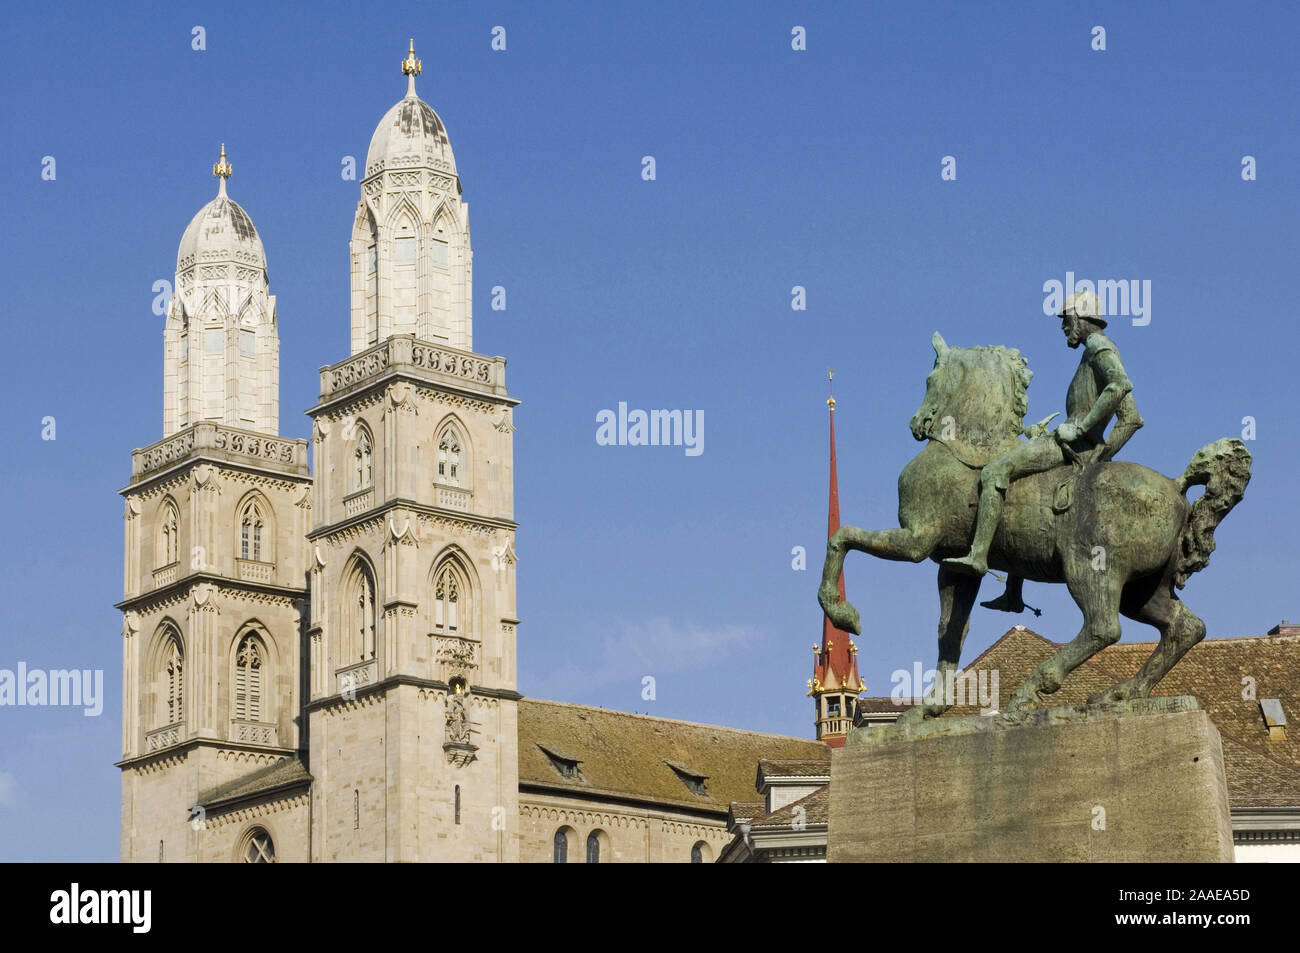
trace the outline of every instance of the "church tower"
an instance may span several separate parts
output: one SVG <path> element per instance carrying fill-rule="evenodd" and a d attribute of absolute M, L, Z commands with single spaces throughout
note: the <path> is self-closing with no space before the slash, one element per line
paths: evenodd
<path fill-rule="evenodd" d="M 852 721 L 853 706 L 858 695 L 865 687 L 859 676 L 857 665 L 857 649 L 849 633 L 838 630 L 824 614 L 821 643 L 813 645 L 814 657 L 814 673 L 808 684 L 808 695 L 814 699 L 815 708 L 814 717 L 817 739 L 832 747 L 843 747 Z M 835 399 L 832 394 L 828 399 L 830 438 L 829 452 L 830 468 L 828 510 L 828 540 L 840 527 L 834 423 Z M 846 596 L 842 570 L 838 582 L 841 602 Z M 833 371 L 827 374 L 833 379 Z"/>
<path fill-rule="evenodd" d="M 472 265 L 467 204 L 461 199 L 461 184 L 445 126 L 432 108 L 416 96 L 415 79 L 421 68 L 412 44 L 402 67 L 408 83 L 406 96 L 387 112 L 374 131 L 367 154 L 358 207 L 351 238 L 351 354 L 356 354 L 393 335 L 408 334 L 417 339 L 468 351 L 472 346 Z"/>
<path fill-rule="evenodd" d="M 278 438 L 278 346 L 275 299 L 269 292 L 265 250 L 248 214 L 226 194 L 232 170 L 223 148 L 214 169 L 219 193 L 197 213 L 182 236 L 164 332 L 164 438 L 132 454 L 131 479 L 123 491 L 125 541 L 123 650 L 122 861 L 198 861 L 235 859 L 238 818 L 210 824 L 200 812 L 185 813 L 209 792 L 253 771 L 295 759 L 299 743 L 301 617 L 305 612 L 305 535 L 311 524 L 307 441 Z"/>
<path fill-rule="evenodd" d="M 414 90 L 421 67 L 412 45 L 401 67 L 407 78 L 407 95 L 385 114 L 371 140 L 351 237 L 351 357 L 322 369 L 320 400 L 309 413 L 313 420 L 314 523 L 310 531 L 309 719 L 313 861 L 517 861 L 518 788 L 512 407 L 518 402 L 506 392 L 505 360 L 472 351 L 470 240 L 466 207 L 445 125 Z"/>

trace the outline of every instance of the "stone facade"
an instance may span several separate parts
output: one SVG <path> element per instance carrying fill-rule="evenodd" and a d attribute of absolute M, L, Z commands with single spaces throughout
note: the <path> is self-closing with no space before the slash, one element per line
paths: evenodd
<path fill-rule="evenodd" d="M 404 63 L 408 94 L 385 115 L 371 140 L 351 241 L 351 354 L 322 370 L 310 441 L 277 437 L 279 348 L 264 251 L 250 217 L 225 194 L 231 168 L 222 149 L 219 196 L 201 209 L 183 235 L 165 331 L 163 439 L 134 453 L 125 511 L 122 859 L 142 862 L 554 861 L 559 833 L 567 860 L 709 862 L 727 841 L 727 804 L 751 784 L 754 764 L 774 747 L 803 758 L 819 743 L 533 700 L 525 705 L 517 691 L 513 412 L 503 360 L 472 351 L 472 263 L 467 210 L 446 129 L 413 88 L 420 67 L 412 52 Z M 572 770 L 545 751 L 577 750 Z"/>

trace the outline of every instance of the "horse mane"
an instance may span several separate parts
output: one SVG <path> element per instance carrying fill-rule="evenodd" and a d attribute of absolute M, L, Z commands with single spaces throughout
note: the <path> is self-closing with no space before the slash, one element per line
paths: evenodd
<path fill-rule="evenodd" d="M 1009 376 L 1012 386 L 1013 411 L 1018 430 L 1023 427 L 1024 418 L 1028 410 L 1028 389 L 1034 373 L 1029 369 L 1027 361 L 1016 348 L 1010 348 L 1000 345 L 986 345 L 960 348 L 955 347 L 951 350 L 975 352 L 984 363 L 990 363 L 1005 369 Z"/>
<path fill-rule="evenodd" d="M 956 430 L 946 434 L 942 425 L 930 437 L 944 444 L 960 460 L 968 466 L 982 466 L 1011 449 L 1021 437 L 1028 408 L 1028 387 L 1033 376 L 1025 359 L 1018 350 L 999 346 L 944 347 L 936 358 L 936 367 L 959 365 L 964 372 L 960 378 L 946 384 L 943 407 L 937 411 L 956 423 Z"/>

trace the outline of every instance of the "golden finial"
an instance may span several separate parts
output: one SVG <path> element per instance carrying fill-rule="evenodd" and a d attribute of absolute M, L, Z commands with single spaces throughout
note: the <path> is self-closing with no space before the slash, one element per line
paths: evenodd
<path fill-rule="evenodd" d="M 409 46 L 407 58 L 402 61 L 401 66 L 402 73 L 410 78 L 409 87 L 409 91 L 413 93 L 414 89 L 414 77 L 420 74 L 422 70 L 422 65 L 420 60 L 415 57 L 413 39 L 411 38 Z"/>
<path fill-rule="evenodd" d="M 820 646 L 815 643 L 812 646 L 812 650 L 816 653 L 820 653 Z"/>
<path fill-rule="evenodd" d="M 833 396 L 833 370 L 828 367 L 828 380 L 830 383 L 831 394 L 828 398 L 827 403 L 829 408 L 833 412 L 836 402 Z"/>
<path fill-rule="evenodd" d="M 220 179 L 219 192 L 220 195 L 225 195 L 226 191 L 226 180 L 233 174 L 233 167 L 227 160 L 224 144 L 222 142 L 219 161 L 213 165 L 213 175 Z"/>
<path fill-rule="evenodd" d="M 222 178 L 227 178 L 232 175 L 233 169 L 231 165 L 227 160 L 224 143 L 222 143 L 219 161 L 213 167 L 213 175 Z"/>
<path fill-rule="evenodd" d="M 850 652 L 855 653 L 859 650 L 856 645 L 850 638 L 849 648 Z"/>
<path fill-rule="evenodd" d="M 832 649 L 834 644 L 832 640 L 827 640 L 826 647 L 828 651 Z"/>

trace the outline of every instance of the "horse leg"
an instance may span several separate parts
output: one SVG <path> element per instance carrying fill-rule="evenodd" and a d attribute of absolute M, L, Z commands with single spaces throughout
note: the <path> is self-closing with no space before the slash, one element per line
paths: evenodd
<path fill-rule="evenodd" d="M 1147 698 L 1152 689 L 1189 649 L 1204 638 L 1206 631 L 1204 623 L 1173 595 L 1168 581 L 1164 581 L 1154 594 L 1132 617 L 1153 626 L 1160 632 L 1160 641 L 1152 653 L 1133 677 L 1089 698 L 1089 704 L 1107 704 L 1134 698 Z"/>
<path fill-rule="evenodd" d="M 856 550 L 889 560 L 919 562 L 928 557 L 933 550 L 938 538 L 938 532 L 924 533 L 905 528 L 872 531 L 850 526 L 840 528 L 828 541 L 822 579 L 818 593 L 818 600 L 823 610 L 839 630 L 861 634 L 859 613 L 847 599 L 841 602 L 838 584 L 847 550 Z"/>
<path fill-rule="evenodd" d="M 1084 625 L 1074 639 L 1036 669 L 1012 696 L 1006 708 L 1006 714 L 1012 714 L 1046 694 L 1055 693 L 1069 673 L 1107 646 L 1119 640 L 1121 632 L 1118 616 L 1123 587 L 1123 574 L 1116 565 L 1107 570 L 1092 570 L 1088 556 L 1082 555 L 1076 558 L 1067 557 L 1065 561 L 1065 577 L 1070 592 L 1084 615 Z"/>
<path fill-rule="evenodd" d="M 948 692 L 948 687 L 954 684 L 963 645 L 968 632 L 970 615 L 980 587 L 981 578 L 947 568 L 941 565 L 938 574 L 938 586 L 941 608 L 938 630 L 938 661 L 933 688 L 919 704 L 900 715 L 899 723 L 919 722 L 924 719 L 938 716 L 953 706 L 954 699 Z"/>

